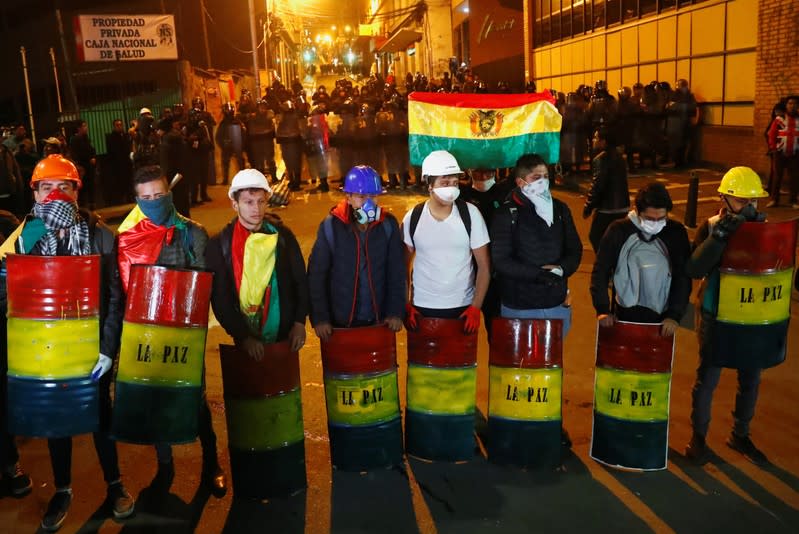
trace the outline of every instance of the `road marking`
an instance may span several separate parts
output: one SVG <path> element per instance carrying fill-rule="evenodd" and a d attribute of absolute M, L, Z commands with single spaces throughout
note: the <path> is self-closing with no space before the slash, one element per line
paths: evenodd
<path fill-rule="evenodd" d="M 690 184 L 675 184 L 673 185 L 666 186 L 666 189 L 670 190 L 675 189 L 679 189 L 686 188 L 690 187 Z M 719 180 L 717 181 L 706 181 L 704 182 L 700 181 L 699 185 L 700 187 L 705 186 L 718 185 L 722 182 Z"/>

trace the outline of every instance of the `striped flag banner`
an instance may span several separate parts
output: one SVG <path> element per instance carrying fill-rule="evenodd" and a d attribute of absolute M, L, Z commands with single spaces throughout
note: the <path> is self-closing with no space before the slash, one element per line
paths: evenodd
<path fill-rule="evenodd" d="M 560 134 L 562 118 L 554 104 L 554 99 L 547 93 L 519 94 L 476 94 L 412 92 L 408 99 L 410 160 L 413 165 L 420 166 L 424 158 L 433 150 L 446 150 L 454 155 L 462 168 L 496 168 L 513 167 L 520 156 L 531 153 L 539 154 L 550 164 L 559 160 Z"/>

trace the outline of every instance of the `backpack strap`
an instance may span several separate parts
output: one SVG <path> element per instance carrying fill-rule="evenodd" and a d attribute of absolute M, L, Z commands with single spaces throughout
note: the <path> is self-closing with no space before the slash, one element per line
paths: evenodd
<path fill-rule="evenodd" d="M 328 215 L 323 221 L 322 225 L 323 227 L 323 232 L 328 245 L 328 246 L 332 252 L 335 244 L 333 226 L 332 215 Z"/>
<path fill-rule="evenodd" d="M 466 230 L 468 236 L 470 241 L 471 233 L 471 216 L 469 210 L 469 206 L 467 202 L 461 199 L 456 199 L 455 204 L 457 208 L 462 221 Z"/>
<path fill-rule="evenodd" d="M 411 215 L 409 232 L 411 241 L 415 249 L 414 235 L 424 208 L 424 202 L 415 205 L 413 209 Z"/>

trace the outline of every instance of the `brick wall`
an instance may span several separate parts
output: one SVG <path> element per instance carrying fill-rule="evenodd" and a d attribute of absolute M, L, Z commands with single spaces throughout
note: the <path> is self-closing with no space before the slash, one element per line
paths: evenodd
<path fill-rule="evenodd" d="M 726 169 L 735 166 L 748 166 L 753 168 L 764 176 L 768 175 L 769 161 L 765 155 L 766 147 L 762 134 L 757 132 L 752 127 L 708 126 L 703 126 L 699 128 L 698 137 L 701 161 L 711 165 Z"/>

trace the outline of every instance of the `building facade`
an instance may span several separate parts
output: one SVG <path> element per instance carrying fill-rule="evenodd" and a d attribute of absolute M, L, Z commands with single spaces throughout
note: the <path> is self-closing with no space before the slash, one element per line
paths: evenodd
<path fill-rule="evenodd" d="M 764 173 L 768 168 L 763 133 L 769 122 L 771 110 L 778 99 L 799 90 L 799 61 L 796 56 L 799 39 L 799 13 L 794 2 L 786 0 L 526 0 L 525 7 L 528 15 L 525 34 L 526 78 L 536 80 L 539 89 L 553 88 L 563 92 L 573 91 L 581 84 L 593 84 L 597 80 L 606 80 L 611 91 L 640 82 L 688 80 L 702 111 L 700 134 L 701 159 L 725 166 L 750 165 Z"/>

